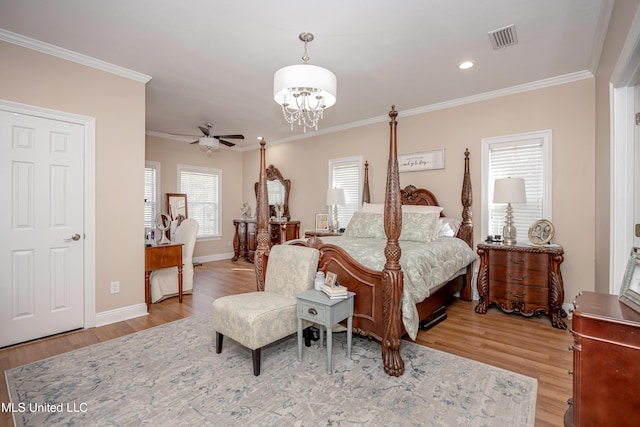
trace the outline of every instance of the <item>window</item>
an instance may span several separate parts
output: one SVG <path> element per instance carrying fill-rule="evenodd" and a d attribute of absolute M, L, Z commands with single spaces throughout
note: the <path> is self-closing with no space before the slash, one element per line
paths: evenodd
<path fill-rule="evenodd" d="M 329 188 L 343 188 L 345 193 L 345 199 L 346 205 L 338 207 L 338 216 L 340 228 L 345 228 L 349 222 L 354 212 L 360 209 L 362 202 L 361 198 L 362 188 L 362 168 L 363 160 L 362 156 L 356 156 L 347 158 L 333 159 L 329 160 Z"/>
<path fill-rule="evenodd" d="M 178 192 L 187 194 L 188 208 L 188 216 L 197 220 L 199 224 L 198 238 L 211 238 L 220 236 L 220 214 L 221 210 L 220 201 L 221 177 L 222 171 L 218 169 L 206 168 L 182 165 L 178 165 Z"/>
<path fill-rule="evenodd" d="M 481 230 L 483 238 L 490 234 L 502 235 L 502 229 L 505 222 L 506 204 L 492 204 L 495 179 L 510 177 L 524 177 L 527 203 L 523 204 L 512 204 L 514 223 L 517 230 L 516 240 L 520 243 L 528 242 L 528 230 L 532 223 L 543 218 L 551 221 L 551 202 L 552 198 L 551 189 L 551 147 L 552 135 L 551 130 L 491 138 L 482 139 L 482 195 L 482 223 Z"/>
<path fill-rule="evenodd" d="M 156 162 L 149 161 L 145 162 L 144 177 L 144 196 L 145 200 L 144 205 L 144 224 L 145 228 L 155 228 L 155 217 L 160 210 L 158 204 L 160 199 L 159 195 L 160 187 L 160 163 Z"/>

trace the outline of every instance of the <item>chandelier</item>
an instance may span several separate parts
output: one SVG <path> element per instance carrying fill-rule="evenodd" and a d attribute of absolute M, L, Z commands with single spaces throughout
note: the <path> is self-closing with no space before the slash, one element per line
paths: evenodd
<path fill-rule="evenodd" d="M 218 139 L 208 136 L 204 136 L 199 138 L 198 143 L 201 149 L 206 150 L 207 155 L 211 157 L 213 150 L 218 150 L 219 148 L 219 143 Z"/>
<path fill-rule="evenodd" d="M 299 39 L 304 42 L 304 54 L 302 58 L 305 64 L 293 65 L 281 68 L 274 74 L 274 100 L 281 105 L 284 118 L 291 126 L 292 131 L 295 123 L 302 126 L 305 133 L 308 128 L 318 129 L 318 123 L 323 117 L 323 111 L 336 103 L 337 81 L 335 74 L 324 68 L 308 64 L 307 44 L 315 39 L 313 34 L 304 32 L 299 35 Z"/>

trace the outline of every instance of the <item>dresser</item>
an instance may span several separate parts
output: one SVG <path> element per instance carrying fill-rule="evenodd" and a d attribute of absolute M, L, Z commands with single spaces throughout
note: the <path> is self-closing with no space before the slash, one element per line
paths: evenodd
<path fill-rule="evenodd" d="M 477 284 L 479 295 L 479 302 L 474 311 L 484 315 L 490 305 L 495 305 L 507 313 L 518 313 L 527 317 L 540 314 L 548 315 L 553 326 L 560 329 L 566 329 L 566 323 L 561 319 L 567 316 L 562 307 L 564 292 L 560 265 L 563 261 L 563 248 L 558 245 L 507 245 L 500 243 L 480 243 L 477 248 L 480 260 Z"/>
<path fill-rule="evenodd" d="M 616 295 L 602 294 L 591 292 L 582 292 L 575 298 L 572 325 L 572 333 L 574 338 L 573 351 L 573 395 L 564 420 L 565 426 L 588 427 L 612 426 L 621 427 L 640 426 L 640 314 L 620 302 Z"/>
<path fill-rule="evenodd" d="M 234 256 L 231 261 L 236 261 L 241 257 L 252 263 L 257 245 L 257 227 L 256 220 L 252 219 L 237 219 L 233 221 L 235 229 L 235 233 L 233 242 L 234 248 Z M 299 238 L 300 221 L 269 221 L 269 228 L 270 244 L 274 245 L 283 243 L 287 241 Z"/>

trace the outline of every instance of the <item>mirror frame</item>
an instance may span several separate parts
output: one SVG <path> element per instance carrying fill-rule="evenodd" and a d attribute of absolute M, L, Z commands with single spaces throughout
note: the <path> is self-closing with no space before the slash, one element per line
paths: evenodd
<path fill-rule="evenodd" d="M 289 221 L 291 217 L 289 210 L 289 198 L 291 185 L 291 181 L 289 179 L 285 179 L 277 168 L 273 165 L 269 165 L 266 171 L 266 177 L 267 181 L 279 181 L 283 185 L 285 190 L 284 201 L 284 209 L 283 216 Z M 257 181 L 254 185 L 255 194 L 257 200 L 258 188 L 259 183 Z M 270 204 L 270 217 L 274 216 L 272 208 L 274 206 Z"/>
<path fill-rule="evenodd" d="M 172 214 L 171 204 L 170 202 L 172 198 L 183 198 L 184 200 L 184 206 L 185 216 L 184 214 L 185 219 L 188 218 L 188 213 L 187 194 L 181 193 L 166 193 L 166 205 L 167 211 L 171 220 L 175 220 L 177 218 Z"/>

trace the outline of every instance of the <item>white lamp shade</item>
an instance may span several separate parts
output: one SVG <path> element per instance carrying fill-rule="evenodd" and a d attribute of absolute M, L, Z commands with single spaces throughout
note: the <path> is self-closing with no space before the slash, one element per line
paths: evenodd
<path fill-rule="evenodd" d="M 279 104 L 288 104 L 290 109 L 296 109 L 297 104 L 291 89 L 307 88 L 320 90 L 315 96 L 323 96 L 325 108 L 328 108 L 335 104 L 337 93 L 337 80 L 335 74 L 324 68 L 307 64 L 299 64 L 281 68 L 274 74 L 274 100 Z"/>
<path fill-rule="evenodd" d="M 338 205 L 345 205 L 345 194 L 343 188 L 335 188 L 333 189 L 327 189 L 327 200 L 326 204 L 329 206 Z"/>
<path fill-rule="evenodd" d="M 496 179 L 495 183 L 493 201 L 495 203 L 526 203 L 526 196 L 525 183 L 523 178 L 510 178 Z"/>
<path fill-rule="evenodd" d="M 210 150 L 215 150 L 219 149 L 219 142 L 217 139 L 210 137 L 200 137 L 198 143 L 199 141 L 199 146 L 205 149 Z"/>

